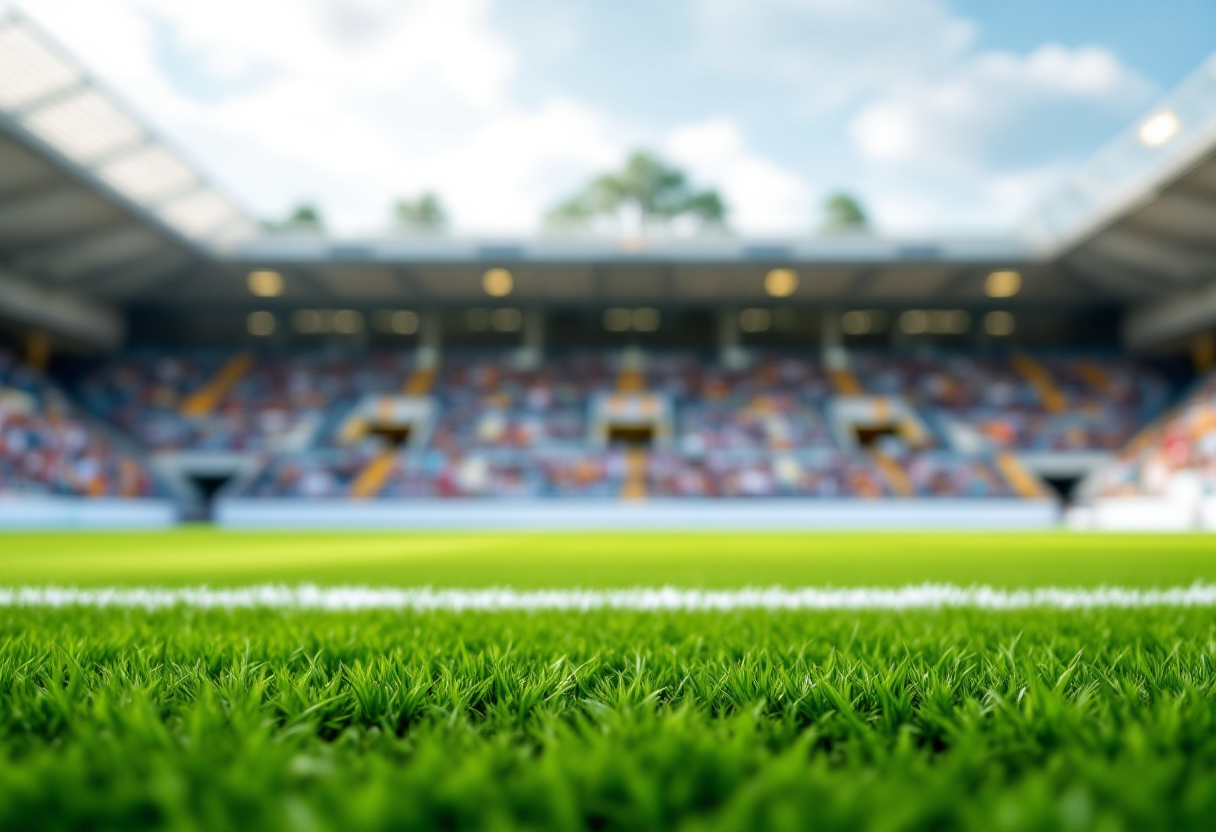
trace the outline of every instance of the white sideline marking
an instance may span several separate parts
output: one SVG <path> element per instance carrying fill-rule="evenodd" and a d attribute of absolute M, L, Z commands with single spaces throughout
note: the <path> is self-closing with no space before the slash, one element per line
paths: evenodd
<path fill-rule="evenodd" d="M 962 587 L 948 584 L 927 584 L 890 588 L 748 588 L 732 590 L 702 590 L 667 587 L 614 590 L 557 590 L 390 588 L 265 585 L 232 588 L 142 588 L 0 587 L 0 607 L 103 607 L 156 609 L 179 606 L 199 608 L 274 608 L 339 611 L 366 610 L 467 611 L 557 610 L 718 611 L 749 609 L 790 610 L 902 610 L 960 608 L 992 610 L 1175 607 L 1216 607 L 1216 583 L 1163 589 L 1106 587 L 1093 589 L 1052 587 L 1009 591 L 985 586 Z"/>

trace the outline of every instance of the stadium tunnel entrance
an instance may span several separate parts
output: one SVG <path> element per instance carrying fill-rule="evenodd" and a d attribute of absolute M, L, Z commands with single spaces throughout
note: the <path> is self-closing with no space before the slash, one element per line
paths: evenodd
<path fill-rule="evenodd" d="M 192 520 L 207 521 L 213 519 L 213 513 L 214 503 L 219 492 L 235 478 L 235 471 L 226 473 L 201 473 L 191 474 L 187 477 L 197 493 L 199 500 L 189 513 Z"/>
<path fill-rule="evenodd" d="M 655 438 L 655 426 L 651 424 L 631 424 L 627 425 L 609 425 L 607 431 L 607 437 L 610 445 L 625 445 L 631 447 L 649 448 L 653 446 Z"/>
<path fill-rule="evenodd" d="M 861 424 L 853 425 L 853 431 L 858 443 L 862 448 L 869 449 L 879 444 L 883 438 L 888 437 L 900 438 L 902 435 L 900 426 L 892 423 L 886 424 Z"/>
<path fill-rule="evenodd" d="M 411 424 L 371 424 L 368 429 L 368 435 L 379 439 L 386 447 L 395 448 L 408 447 L 413 430 Z"/>
<path fill-rule="evenodd" d="M 1073 504 L 1080 484 L 1083 478 L 1079 473 L 1075 475 L 1065 475 L 1043 476 L 1043 480 L 1059 498 L 1063 505 L 1067 506 Z"/>

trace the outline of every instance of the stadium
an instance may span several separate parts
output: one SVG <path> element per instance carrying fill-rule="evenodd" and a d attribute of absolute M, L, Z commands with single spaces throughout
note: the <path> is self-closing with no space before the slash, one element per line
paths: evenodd
<path fill-rule="evenodd" d="M 1071 174 L 1006 236 L 577 234 L 474 238 L 430 233 L 341 238 L 261 224 L 39 26 L 15 11 L 0 19 L 0 617 L 0 815 L 6 828 L 655 828 L 1112 829 L 1207 828 L 1216 792 L 1213 548 L 1216 498 L 1216 56 L 1204 63 Z"/>

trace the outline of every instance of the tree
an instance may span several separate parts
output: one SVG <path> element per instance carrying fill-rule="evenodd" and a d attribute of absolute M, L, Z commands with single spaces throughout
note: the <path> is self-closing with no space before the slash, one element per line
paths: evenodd
<path fill-rule="evenodd" d="M 325 229 L 323 219 L 317 207 L 309 202 L 303 202 L 296 205 L 282 221 L 266 221 L 262 224 L 269 232 L 292 232 L 323 233 Z"/>
<path fill-rule="evenodd" d="M 426 192 L 412 200 L 406 199 L 398 200 L 394 207 L 394 219 L 397 227 L 410 231 L 439 231 L 447 226 L 447 214 L 438 198 L 434 193 Z"/>
<path fill-rule="evenodd" d="M 598 217 L 612 216 L 620 218 L 623 212 L 635 213 L 643 228 L 682 216 L 691 216 L 704 227 L 724 227 L 727 210 L 721 196 L 714 190 L 693 190 L 685 173 L 644 152 L 634 152 L 620 171 L 604 174 L 591 181 L 583 190 L 555 206 L 547 215 L 548 224 L 568 227 L 588 224 Z"/>
<path fill-rule="evenodd" d="M 869 231 L 869 221 L 866 213 L 857 199 L 848 193 L 842 192 L 837 192 L 830 195 L 825 201 L 823 209 L 824 213 L 824 219 L 821 229 L 824 233 L 863 233 Z"/>

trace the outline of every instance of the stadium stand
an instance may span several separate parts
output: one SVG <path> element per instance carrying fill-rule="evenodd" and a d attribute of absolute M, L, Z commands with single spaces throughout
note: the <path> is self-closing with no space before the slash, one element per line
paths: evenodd
<path fill-rule="evenodd" d="M 167 353 L 136 353 L 111 362 L 85 379 L 78 390 L 81 401 L 96 415 L 125 430 L 145 447 L 154 451 L 288 451 L 312 446 L 316 435 L 329 427 L 334 412 L 353 403 L 359 396 L 400 391 L 411 370 L 409 356 L 375 354 L 352 361 L 349 357 L 320 355 L 256 356 L 246 352 L 187 351 Z"/>
<path fill-rule="evenodd" d="M 1013 353 L 997 357 L 951 352 L 906 355 L 854 350 L 847 369 L 824 370 L 821 355 L 805 351 L 759 351 L 746 367 L 728 367 L 692 352 L 583 351 L 523 366 L 510 351 L 451 352 L 438 366 L 421 367 L 405 352 L 266 354 L 189 351 L 125 354 L 84 376 L 76 392 L 93 412 L 156 454 L 245 452 L 263 460 L 234 494 L 240 498 L 360 499 L 489 497 L 550 498 L 815 497 L 832 498 L 1043 498 L 1043 486 L 1008 453 L 1019 450 L 1103 450 L 1121 445 L 1165 400 L 1168 385 L 1149 368 L 1117 356 Z"/>
<path fill-rule="evenodd" d="M 137 455 L 119 447 L 110 435 L 83 415 L 55 384 L 7 351 L 0 348 L 0 496 L 52 495 L 78 497 L 113 497 L 134 498 L 155 496 L 159 491 L 152 477 Z"/>
<path fill-rule="evenodd" d="M 1143 431 L 1122 449 L 1114 462 L 1096 477 L 1092 487 L 1097 498 L 1163 496 L 1179 488 L 1190 489 L 1198 496 L 1209 497 L 1216 496 L 1216 375 L 1208 375 L 1180 403 Z"/>

